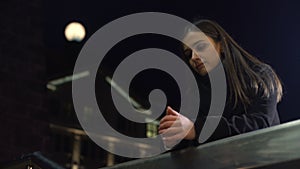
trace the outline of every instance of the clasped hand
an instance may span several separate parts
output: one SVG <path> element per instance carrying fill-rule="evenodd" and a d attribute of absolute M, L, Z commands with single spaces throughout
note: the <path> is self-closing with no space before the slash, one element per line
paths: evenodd
<path fill-rule="evenodd" d="M 182 139 L 192 140 L 195 138 L 195 134 L 194 123 L 186 117 L 180 114 L 168 106 L 166 111 L 166 115 L 161 119 L 159 127 L 159 134 L 161 134 L 165 145 L 168 147 L 172 147 L 179 143 Z"/>

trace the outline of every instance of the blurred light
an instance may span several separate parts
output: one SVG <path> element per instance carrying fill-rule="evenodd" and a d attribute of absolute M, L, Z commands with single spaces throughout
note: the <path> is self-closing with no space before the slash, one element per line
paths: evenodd
<path fill-rule="evenodd" d="M 115 81 L 110 78 L 111 77 L 106 76 L 105 79 L 111 86 L 113 88 L 125 99 L 135 107 L 137 112 L 148 115 L 151 115 L 152 114 L 151 110 L 146 110 L 142 108 L 142 105 L 141 105 L 126 93 Z"/>
<path fill-rule="evenodd" d="M 86 34 L 86 32 L 84 26 L 80 23 L 76 22 L 72 22 L 68 24 L 65 29 L 65 36 L 68 41 L 75 41 L 79 42 L 83 40 Z"/>
<path fill-rule="evenodd" d="M 56 86 L 48 83 L 47 86 L 48 89 L 54 91 L 57 89 Z"/>
<path fill-rule="evenodd" d="M 89 71 L 84 71 L 82 72 L 81 72 L 71 75 L 56 79 L 49 82 L 48 81 L 47 88 L 50 90 L 55 91 L 57 88 L 57 86 L 76 80 L 86 77 L 90 75 Z"/>
<path fill-rule="evenodd" d="M 154 137 L 157 136 L 157 125 L 154 123 L 147 123 L 147 129 L 146 134 L 148 138 Z"/>
<path fill-rule="evenodd" d="M 77 164 L 73 164 L 72 167 L 72 169 L 79 169 L 79 166 Z"/>
<path fill-rule="evenodd" d="M 156 125 L 159 125 L 160 122 L 157 120 L 150 118 L 146 117 L 145 120 L 146 123 L 152 123 Z"/>

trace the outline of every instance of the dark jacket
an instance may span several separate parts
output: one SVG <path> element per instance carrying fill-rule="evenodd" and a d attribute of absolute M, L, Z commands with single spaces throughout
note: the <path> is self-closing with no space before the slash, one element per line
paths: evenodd
<path fill-rule="evenodd" d="M 220 121 L 216 129 L 206 142 L 208 142 L 248 132 L 280 124 L 280 121 L 277 110 L 277 95 L 276 90 L 267 97 L 263 96 L 262 87 L 259 87 L 258 92 L 250 91 L 251 95 L 250 94 L 251 104 L 246 107 L 241 103 L 237 103 L 239 104 L 234 108 L 234 104 L 227 99 L 225 108 Z M 192 141 L 182 140 L 174 149 L 179 149 L 191 145 L 199 145 L 198 139 L 199 135 L 203 128 L 205 121 L 209 120 L 209 118 L 216 118 L 208 116 L 208 112 L 210 107 L 211 96 L 210 83 L 208 75 L 203 77 L 199 77 L 198 81 L 198 85 L 200 93 L 200 106 L 199 113 L 195 122 L 194 125 L 196 133 L 196 139 Z M 261 73 L 273 73 L 268 66 L 262 70 L 255 70 Z M 247 84 L 251 84 L 250 82 Z"/>

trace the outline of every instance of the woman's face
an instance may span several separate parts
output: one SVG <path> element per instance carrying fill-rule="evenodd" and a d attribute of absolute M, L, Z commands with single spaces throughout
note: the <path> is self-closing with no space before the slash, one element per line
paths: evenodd
<path fill-rule="evenodd" d="M 206 75 L 206 74 L 212 70 L 219 64 L 220 60 L 220 43 L 215 43 L 213 39 L 208 36 L 206 36 L 203 32 L 195 31 L 196 32 L 191 32 L 187 33 L 187 34 L 183 40 L 184 43 L 188 45 L 188 46 L 184 45 L 184 53 L 186 57 L 188 57 L 190 65 L 192 66 L 194 70 L 200 74 L 202 76 Z M 187 47 L 189 46 L 193 48 L 191 48 Z"/>

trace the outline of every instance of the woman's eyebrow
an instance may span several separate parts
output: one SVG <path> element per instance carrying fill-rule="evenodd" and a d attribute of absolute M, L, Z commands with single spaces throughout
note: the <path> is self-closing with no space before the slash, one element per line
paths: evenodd
<path fill-rule="evenodd" d="M 192 49 L 187 46 L 184 46 L 183 51 L 184 53 L 191 50 Z"/>
<path fill-rule="evenodd" d="M 192 46 L 193 47 L 194 47 L 198 44 L 204 42 L 205 42 L 205 40 L 201 40 L 203 39 L 199 40 L 193 43 Z M 186 50 L 191 49 L 189 46 L 184 44 L 183 47 L 184 52 Z"/>
<path fill-rule="evenodd" d="M 206 41 L 204 40 L 199 40 L 195 42 L 191 45 L 194 47 L 198 44 Z"/>
<path fill-rule="evenodd" d="M 189 50 L 190 48 L 186 45 L 184 43 L 183 47 L 183 51 Z"/>

